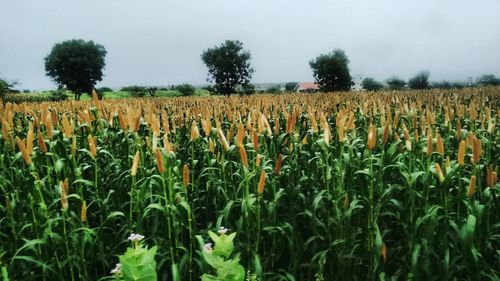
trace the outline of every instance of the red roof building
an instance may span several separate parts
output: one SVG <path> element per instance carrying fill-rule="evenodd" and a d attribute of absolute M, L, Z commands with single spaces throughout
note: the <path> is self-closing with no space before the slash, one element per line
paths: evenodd
<path fill-rule="evenodd" d="M 294 90 L 296 92 L 315 92 L 319 90 L 319 84 L 317 84 L 313 82 L 298 82 Z"/>

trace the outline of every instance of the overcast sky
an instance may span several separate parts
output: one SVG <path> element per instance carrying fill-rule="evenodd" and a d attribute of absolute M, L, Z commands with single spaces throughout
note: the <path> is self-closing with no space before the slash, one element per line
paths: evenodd
<path fill-rule="evenodd" d="M 308 62 L 320 54 L 339 48 L 344 49 L 350 60 L 351 74 L 383 80 L 394 74 L 406 79 L 421 70 L 430 70 L 431 80 L 462 80 L 488 73 L 500 76 L 500 0 L 306 0 L 123 0 L 0 0 L 0 77 L 19 81 L 21 89 L 47 89 L 56 87 L 45 74 L 43 58 L 48 54 L 55 43 L 70 39 L 93 40 L 107 49 L 105 76 L 98 86 L 118 87 L 132 84 L 151 85 L 166 85 L 182 83 L 202 84 L 206 82 L 207 70 L 199 58 L 202 51 L 229 39 L 242 41 L 245 48 L 251 52 L 255 71 L 252 82 L 312 81 L 313 77 Z"/>

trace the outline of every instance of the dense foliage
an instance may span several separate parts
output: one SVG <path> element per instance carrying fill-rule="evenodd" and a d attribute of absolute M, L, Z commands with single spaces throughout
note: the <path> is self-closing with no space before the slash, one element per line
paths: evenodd
<path fill-rule="evenodd" d="M 82 93 L 91 93 L 94 86 L 97 82 L 102 80 L 105 63 L 106 50 L 103 46 L 92 41 L 85 41 L 81 40 L 70 40 L 55 44 L 52 49 L 49 55 L 45 56 L 45 66 L 46 74 L 52 78 L 61 88 L 65 87 L 75 94 L 75 99 L 79 100 Z"/>
<path fill-rule="evenodd" d="M 392 76 L 386 80 L 386 82 L 389 87 L 389 89 L 394 90 L 401 90 L 405 88 L 406 82 L 402 79 L 396 76 Z"/>
<path fill-rule="evenodd" d="M 348 66 L 349 60 L 344 51 L 339 49 L 337 49 L 327 54 L 323 54 L 312 60 L 309 63 L 313 71 L 313 75 L 316 81 L 320 86 L 321 91 L 325 92 L 342 91 L 349 91 L 354 84 L 351 77 Z"/>
<path fill-rule="evenodd" d="M 243 43 L 239 41 L 226 40 L 222 45 L 207 49 L 201 55 L 202 60 L 207 67 L 209 76 L 208 80 L 215 83 L 215 91 L 221 94 L 229 95 L 236 92 L 236 86 L 244 86 L 249 83 L 254 71 L 250 64 L 251 56 L 250 52 L 243 50 Z"/>
<path fill-rule="evenodd" d="M 408 86 L 412 89 L 416 89 L 420 90 L 429 88 L 429 77 L 430 73 L 427 71 L 420 71 L 422 72 L 418 72 L 414 77 L 410 78 L 408 82 Z"/>
<path fill-rule="evenodd" d="M 230 97 L 192 97 L 143 99 L 75 101 L 0 106 L 1 131 L 0 144 L 0 275 L 11 280 L 96 280 L 108 276 L 122 254 L 150 262 L 126 262 L 125 270 L 150 270 L 153 255 L 159 280 L 195 280 L 228 273 L 242 274 L 238 262 L 257 280 L 498 280 L 500 237 L 500 217 L 498 171 L 500 165 L 499 88 L 398 92 L 277 95 Z M 229 256 L 228 246 L 210 256 L 199 250 L 208 240 L 207 233 L 222 226 L 235 233 L 234 248 L 241 256 Z M 152 251 L 130 252 L 128 239 L 132 232 L 144 235 L 141 246 Z"/>
<path fill-rule="evenodd" d="M 363 89 L 369 91 L 378 91 L 384 88 L 384 86 L 381 82 L 377 81 L 373 78 L 369 77 L 363 79 L 362 84 Z"/>

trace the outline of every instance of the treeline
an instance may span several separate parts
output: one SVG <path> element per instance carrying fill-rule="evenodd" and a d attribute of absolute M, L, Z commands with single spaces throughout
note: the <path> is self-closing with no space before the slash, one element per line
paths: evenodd
<path fill-rule="evenodd" d="M 459 89 L 467 87 L 484 86 L 496 86 L 500 85 L 500 79 L 491 74 L 483 75 L 479 77 L 474 81 L 471 78 L 468 82 L 456 81 L 450 81 L 446 80 L 430 82 L 429 77 L 430 75 L 428 71 L 421 71 L 407 81 L 402 79 L 397 76 L 393 76 L 384 81 L 385 83 L 378 81 L 370 77 L 364 78 L 361 84 L 362 88 L 367 91 L 392 90 L 396 90 L 413 89 L 417 90 L 428 89 L 452 89 L 454 88 Z"/>

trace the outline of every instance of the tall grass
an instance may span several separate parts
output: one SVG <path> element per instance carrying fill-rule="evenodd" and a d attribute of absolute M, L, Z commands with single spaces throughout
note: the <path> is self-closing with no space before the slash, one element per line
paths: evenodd
<path fill-rule="evenodd" d="M 499 87 L 441 91 L 319 94 L 237 97 L 206 97 L 163 99 L 128 99 L 117 102 L 91 100 L 1 106 L 0 168 L 0 276 L 14 280 L 104 280 L 127 247 L 130 233 L 142 233 L 146 238 L 144 243 L 157 246 L 157 272 L 160 280 L 197 280 L 206 269 L 195 236 L 223 226 L 239 234 L 234 244 L 241 254 L 241 264 L 262 280 L 401 280 L 498 280 L 500 237 L 498 168 L 500 151 L 498 121 Z"/>

